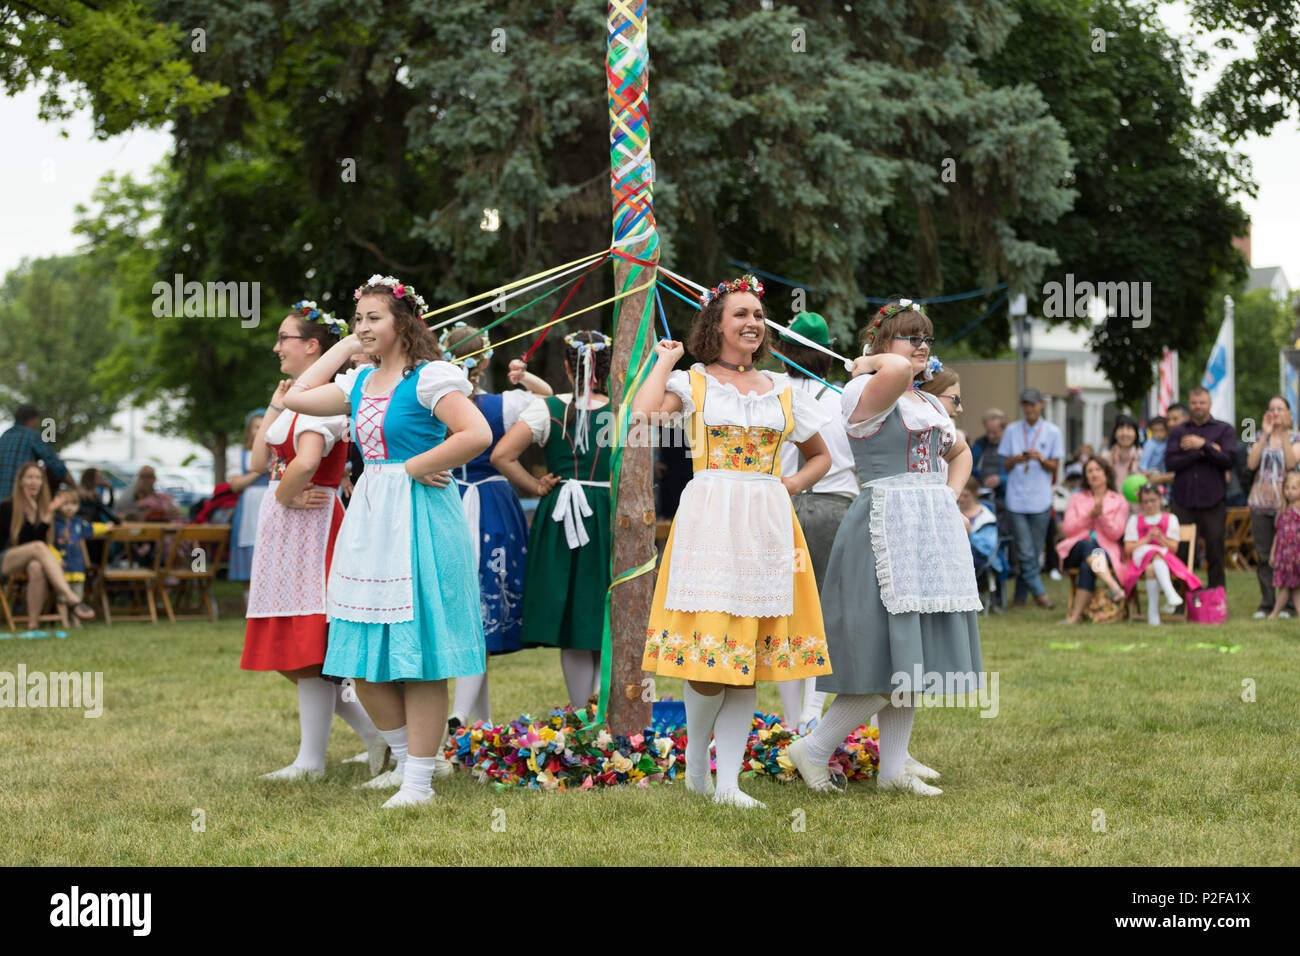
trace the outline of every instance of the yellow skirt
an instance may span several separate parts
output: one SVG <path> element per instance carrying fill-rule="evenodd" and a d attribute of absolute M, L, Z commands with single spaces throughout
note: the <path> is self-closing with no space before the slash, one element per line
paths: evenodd
<path fill-rule="evenodd" d="M 788 681 L 831 673 L 821 607 L 805 538 L 791 507 L 796 558 L 791 616 L 762 618 L 734 616 L 723 612 L 693 612 L 664 609 L 676 521 L 672 526 L 658 574 L 642 665 L 644 670 L 663 676 L 749 687 L 757 681 Z"/>

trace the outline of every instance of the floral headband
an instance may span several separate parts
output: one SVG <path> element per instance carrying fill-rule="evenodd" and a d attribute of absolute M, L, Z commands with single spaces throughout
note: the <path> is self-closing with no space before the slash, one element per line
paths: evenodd
<path fill-rule="evenodd" d="M 591 329 L 587 334 L 599 337 L 597 341 L 581 341 L 576 337 L 582 332 L 576 332 L 566 335 L 564 340 L 567 347 L 579 349 L 579 351 L 588 350 L 598 351 L 610 347 L 612 343 L 612 339 L 601 332 Z"/>
<path fill-rule="evenodd" d="M 750 292 L 760 297 L 764 294 L 764 289 L 760 281 L 753 275 L 747 274 L 737 279 L 722 283 L 712 289 L 706 291 L 700 297 L 701 309 L 707 307 L 712 300 L 720 295 L 732 292 Z"/>
<path fill-rule="evenodd" d="M 303 300 L 292 305 L 290 312 L 310 322 L 316 322 L 329 328 L 341 337 L 346 334 L 348 326 L 346 322 L 325 311 L 320 309 L 315 301 Z"/>
<path fill-rule="evenodd" d="M 863 355 L 867 355 L 874 343 L 875 337 L 879 327 L 886 319 L 891 318 L 901 312 L 909 310 L 920 312 L 921 308 L 919 304 L 909 299 L 901 299 L 896 302 L 885 305 L 879 311 L 866 332 L 866 339 L 863 350 Z"/>
<path fill-rule="evenodd" d="M 421 314 L 428 309 L 426 302 L 416 291 L 413 286 L 404 283 L 392 276 L 382 276 L 374 273 L 364 285 L 357 288 L 354 292 L 354 299 L 359 300 L 365 288 L 380 285 L 389 286 L 395 298 L 402 298 L 409 295 L 418 307 L 417 312 Z"/>
<path fill-rule="evenodd" d="M 452 330 L 467 327 L 467 323 L 458 320 L 451 328 L 444 331 L 439 339 L 439 346 L 444 354 L 449 354 L 453 349 L 471 340 L 476 336 L 459 336 L 452 344 Z M 461 362 L 466 369 L 471 369 L 481 363 L 485 364 L 494 355 L 486 331 L 478 334 L 485 351 L 478 355 L 465 358 Z"/>

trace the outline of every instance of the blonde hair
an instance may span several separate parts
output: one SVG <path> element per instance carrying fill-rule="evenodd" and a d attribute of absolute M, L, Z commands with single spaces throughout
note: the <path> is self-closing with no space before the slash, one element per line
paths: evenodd
<path fill-rule="evenodd" d="M 27 462 L 20 467 L 15 477 L 11 500 L 13 507 L 9 532 L 10 546 L 16 545 L 23 525 L 26 519 L 26 497 L 22 492 L 22 480 L 29 471 L 34 469 L 40 473 L 42 478 L 41 487 L 36 503 L 36 524 L 40 523 L 42 515 L 50 513 L 51 503 L 48 485 L 45 479 L 44 471 L 37 462 Z M 46 544 L 53 544 L 53 528 L 52 521 L 46 532 Z"/>

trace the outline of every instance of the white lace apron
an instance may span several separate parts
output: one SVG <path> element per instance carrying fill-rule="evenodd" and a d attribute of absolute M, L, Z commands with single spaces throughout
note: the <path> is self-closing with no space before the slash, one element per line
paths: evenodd
<path fill-rule="evenodd" d="M 779 477 L 771 474 L 720 469 L 700 469 L 686 486 L 675 518 L 665 609 L 691 612 L 714 611 L 741 617 L 780 617 L 792 615 L 795 564 L 792 507 L 789 494 Z"/>
<path fill-rule="evenodd" d="M 274 496 L 280 481 L 272 481 L 261 503 L 246 617 L 274 617 L 325 614 L 326 610 L 325 564 L 334 505 L 333 498 L 325 507 L 309 509 L 293 509 L 285 507 Z"/>
<path fill-rule="evenodd" d="M 328 613 L 331 618 L 367 623 L 396 623 L 414 620 L 411 554 L 411 482 L 403 462 L 373 462 L 368 462 L 355 490 L 336 540 L 328 586 Z"/>
<path fill-rule="evenodd" d="M 893 614 L 962 612 L 982 609 L 969 544 L 961 514 L 941 472 L 901 474 L 868 482 L 862 487 L 871 489 L 870 530 L 881 600 L 888 612 Z"/>

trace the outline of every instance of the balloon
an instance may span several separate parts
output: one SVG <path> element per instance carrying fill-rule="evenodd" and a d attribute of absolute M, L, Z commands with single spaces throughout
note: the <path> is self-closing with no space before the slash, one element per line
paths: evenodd
<path fill-rule="evenodd" d="M 1124 496 L 1131 502 L 1137 503 L 1138 499 L 1138 492 L 1140 488 L 1148 483 L 1146 476 L 1141 474 L 1129 475 L 1123 482 L 1122 489 Z"/>

